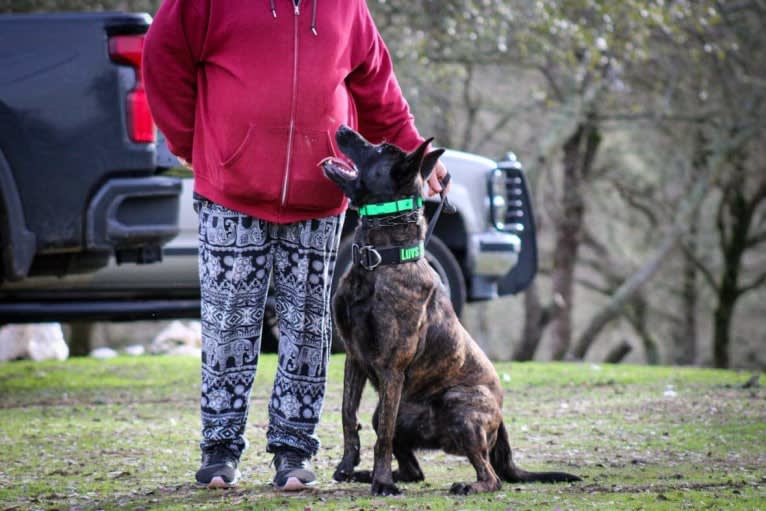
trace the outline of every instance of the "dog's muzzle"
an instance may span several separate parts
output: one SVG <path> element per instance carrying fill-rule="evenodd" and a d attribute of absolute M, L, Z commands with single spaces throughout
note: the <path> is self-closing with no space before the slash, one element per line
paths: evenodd
<path fill-rule="evenodd" d="M 371 245 L 361 245 L 354 243 L 352 246 L 352 262 L 361 266 L 366 270 L 371 271 L 381 264 L 382 260 L 381 254 Z"/>

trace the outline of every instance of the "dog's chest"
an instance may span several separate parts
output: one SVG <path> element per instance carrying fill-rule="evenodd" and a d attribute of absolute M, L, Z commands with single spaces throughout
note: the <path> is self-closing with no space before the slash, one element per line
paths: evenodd
<path fill-rule="evenodd" d="M 336 318 L 345 324 L 341 325 L 341 331 L 349 334 L 346 339 L 347 352 L 361 362 L 369 364 L 378 360 L 385 364 L 400 351 L 411 352 L 413 345 L 418 343 L 422 333 L 422 325 L 426 317 L 425 308 L 434 288 L 429 266 L 425 263 L 421 264 L 397 265 L 377 269 L 373 272 L 354 269 L 343 279 L 338 291 L 342 298 L 341 302 L 346 310 Z"/>

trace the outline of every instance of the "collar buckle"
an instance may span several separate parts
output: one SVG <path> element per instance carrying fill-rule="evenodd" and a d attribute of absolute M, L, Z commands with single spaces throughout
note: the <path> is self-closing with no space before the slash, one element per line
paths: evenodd
<path fill-rule="evenodd" d="M 371 245 L 360 245 L 355 242 L 352 246 L 352 260 L 353 264 L 358 264 L 368 271 L 371 271 L 381 264 L 382 260 L 381 254 Z"/>

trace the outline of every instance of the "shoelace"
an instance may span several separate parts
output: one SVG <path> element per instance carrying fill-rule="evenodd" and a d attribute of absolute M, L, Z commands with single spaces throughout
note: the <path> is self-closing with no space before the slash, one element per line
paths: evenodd
<path fill-rule="evenodd" d="M 218 445 L 205 452 L 207 460 L 207 464 L 216 464 L 230 462 L 236 462 L 237 458 L 232 451 L 228 448 L 222 445 Z"/>
<path fill-rule="evenodd" d="M 301 454 L 295 451 L 290 450 L 286 450 L 275 455 L 272 460 L 272 466 L 275 466 L 277 470 L 281 471 L 282 470 L 296 468 L 303 468 L 306 458 Z"/>

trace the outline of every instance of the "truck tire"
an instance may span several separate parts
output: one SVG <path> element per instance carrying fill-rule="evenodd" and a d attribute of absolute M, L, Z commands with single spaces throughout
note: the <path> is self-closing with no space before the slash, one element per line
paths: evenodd
<path fill-rule="evenodd" d="M 429 263 L 435 270 L 446 287 L 456 314 L 459 318 L 466 300 L 467 292 L 465 279 L 459 264 L 455 257 L 447 246 L 436 236 L 433 236 L 426 247 L 426 258 Z"/>
<path fill-rule="evenodd" d="M 426 259 L 439 276 L 444 284 L 451 299 L 455 312 L 459 317 L 465 303 L 467 294 L 466 283 L 460 266 L 450 249 L 434 234 L 426 247 Z M 348 235 L 341 241 L 338 251 L 332 285 L 333 295 L 339 280 L 351 265 L 352 255 L 353 235 Z M 332 352 L 340 352 L 344 350 L 343 342 L 334 330 L 332 342 Z"/>

